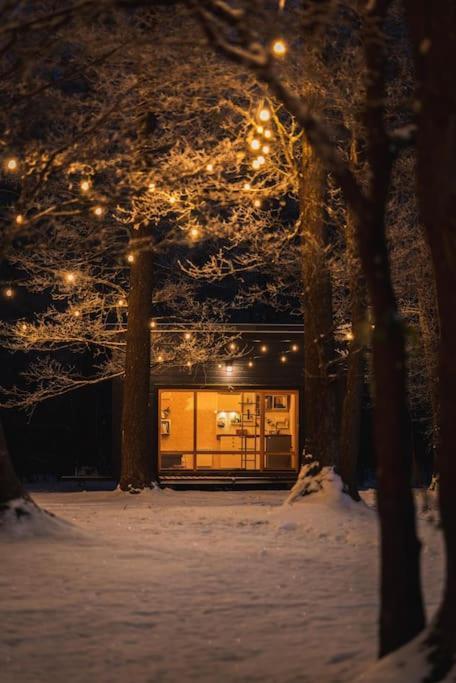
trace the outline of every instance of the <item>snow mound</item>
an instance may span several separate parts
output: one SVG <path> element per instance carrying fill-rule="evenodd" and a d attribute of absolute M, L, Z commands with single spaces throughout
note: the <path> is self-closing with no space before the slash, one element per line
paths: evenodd
<path fill-rule="evenodd" d="M 0 512 L 0 539 L 2 538 L 11 540 L 34 537 L 55 537 L 57 538 L 66 537 L 70 534 L 77 533 L 75 527 L 69 523 L 38 507 L 31 499 L 23 498 L 19 498 L 10 501 L 4 506 Z"/>
<path fill-rule="evenodd" d="M 350 496 L 343 492 L 343 482 L 331 467 L 319 468 L 318 464 L 312 463 L 302 466 L 297 482 L 283 505 L 270 514 L 276 522 L 278 531 L 304 533 L 307 538 L 313 536 L 319 540 L 341 543 L 350 543 L 355 546 L 364 545 L 373 545 L 377 543 L 376 524 L 376 516 L 373 510 L 363 502 L 354 502 Z"/>
<path fill-rule="evenodd" d="M 441 683 L 456 683 L 456 666 L 443 678 L 430 678 L 431 670 L 431 664 L 429 660 L 430 650 L 427 642 L 430 626 L 413 640 L 391 654 L 377 661 L 362 674 L 355 679 L 355 683 L 421 683 L 431 680 L 441 680 Z"/>

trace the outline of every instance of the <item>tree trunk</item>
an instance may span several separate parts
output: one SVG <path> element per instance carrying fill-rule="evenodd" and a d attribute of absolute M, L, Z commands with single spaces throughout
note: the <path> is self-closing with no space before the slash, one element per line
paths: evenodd
<path fill-rule="evenodd" d="M 423 629 L 425 621 L 420 576 L 420 544 L 417 538 L 414 501 L 411 489 L 412 464 L 411 435 L 406 386 L 405 337 L 392 284 L 385 228 L 385 211 L 391 179 L 392 160 L 384 113 L 386 68 L 385 47 L 381 40 L 382 25 L 389 5 L 388 0 L 378 0 L 367 8 L 364 30 L 364 52 L 367 72 L 366 85 L 366 101 L 363 119 L 366 141 L 366 156 L 370 177 L 365 206 L 358 206 L 356 231 L 359 251 L 374 317 L 373 350 L 374 385 L 374 428 L 377 463 L 378 491 L 378 505 L 381 533 L 381 567 L 380 656 L 387 654 L 409 641 Z"/>
<path fill-rule="evenodd" d="M 325 184 L 326 174 L 321 163 L 315 155 L 310 145 L 304 140 L 303 149 L 302 170 L 299 177 L 300 229 L 302 248 L 302 267 L 304 290 L 304 350 L 305 384 L 304 392 L 305 404 L 304 414 L 306 450 L 323 466 L 336 465 L 338 442 L 337 386 L 334 368 L 335 355 L 333 329 L 332 288 L 326 253 L 327 241 L 324 209 L 325 203 Z"/>
<path fill-rule="evenodd" d="M 153 275 L 152 276 L 153 255 L 151 250 L 144 248 L 135 252 L 130 274 L 130 289 L 128 301 L 128 318 L 124 385 L 123 391 L 121 466 L 120 489 L 125 490 L 143 489 L 152 485 L 153 480 L 157 481 L 157 464 L 153 463 L 152 456 L 150 391 L 150 358 L 151 348 L 150 313 L 152 297 Z M 148 236 L 139 234 L 139 238 Z"/>
<path fill-rule="evenodd" d="M 9 501 L 20 498 L 29 498 L 25 491 L 14 470 L 10 457 L 2 423 L 0 419 L 0 512 L 7 505 Z"/>
<path fill-rule="evenodd" d="M 454 84 L 456 75 L 456 8 L 454 0 L 443 0 L 434 3 L 406 0 L 406 9 L 415 55 L 415 62 L 419 85 L 418 92 L 419 109 L 418 134 L 418 191 L 421 214 L 432 255 L 435 275 L 440 327 L 439 368 L 439 439 L 437 455 L 437 467 L 440 475 L 439 488 L 440 511 L 446 550 L 446 574 L 444 594 L 429 639 L 433 669 L 433 681 L 441 680 L 452 665 L 456 656 L 456 497 L 453 492 L 456 476 L 456 364 L 455 360 L 456 338 L 456 225 L 455 208 L 456 192 L 454 162 L 456 155 L 456 97 Z"/>

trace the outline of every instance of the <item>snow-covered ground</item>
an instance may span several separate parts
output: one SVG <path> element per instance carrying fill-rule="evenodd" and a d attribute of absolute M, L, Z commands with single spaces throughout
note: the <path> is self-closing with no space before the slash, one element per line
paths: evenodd
<path fill-rule="evenodd" d="M 339 500 L 317 495 L 283 508 L 286 491 L 231 492 L 163 491 L 135 495 L 118 492 L 38 493 L 33 497 L 42 506 L 75 526 L 60 525 L 53 536 L 3 537 L 0 542 L 0 680 L 4 683 L 131 683 L 185 683 L 189 681 L 220 683 L 331 683 L 351 681 L 374 660 L 376 651 L 377 587 L 377 523 L 372 509 L 341 505 Z M 421 521 L 425 594 L 431 612 L 436 608 L 441 588 L 442 554 L 440 534 L 429 522 Z"/>

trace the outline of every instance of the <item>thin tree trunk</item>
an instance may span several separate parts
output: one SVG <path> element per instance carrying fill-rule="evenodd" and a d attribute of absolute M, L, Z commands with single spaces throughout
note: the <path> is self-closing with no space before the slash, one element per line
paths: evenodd
<path fill-rule="evenodd" d="M 29 498 L 25 491 L 14 470 L 9 453 L 4 432 L 2 421 L 0 419 L 0 514 L 3 507 L 6 507 L 9 501 L 20 498 Z"/>
<path fill-rule="evenodd" d="M 121 474 L 119 486 L 123 490 L 142 489 L 151 486 L 153 480 L 157 481 L 157 466 L 152 459 L 150 388 L 150 358 L 151 348 L 150 315 L 153 281 L 153 259 L 152 250 L 142 248 L 133 254 L 134 258 L 130 273 L 130 289 L 128 303 L 128 318 L 124 385 L 123 393 L 121 464 Z"/>
<path fill-rule="evenodd" d="M 456 192 L 454 162 L 456 155 L 456 96 L 455 91 L 456 69 L 456 6 L 453 0 L 443 0 L 434 3 L 406 0 L 406 9 L 415 55 L 415 63 L 419 82 L 418 99 L 420 103 L 418 135 L 418 191 L 421 214 L 432 255 L 435 275 L 440 327 L 439 366 L 439 439 L 437 455 L 437 466 L 439 473 L 439 503 L 446 550 L 446 572 L 444 594 L 429 639 L 433 669 L 432 681 L 441 680 L 454 663 L 456 656 L 456 497 L 454 493 L 456 478 L 456 364 L 455 360 L 456 338 L 456 223 L 455 208 Z"/>
<path fill-rule="evenodd" d="M 326 252 L 327 241 L 324 209 L 325 203 L 325 184 L 326 174 L 321 163 L 315 155 L 310 145 L 304 140 L 299 192 L 302 257 L 302 267 L 304 291 L 304 319 L 305 413 L 304 417 L 306 438 L 306 449 L 322 466 L 335 465 L 337 456 L 338 442 L 337 387 L 333 368 L 335 357 L 333 330 L 332 287 Z"/>

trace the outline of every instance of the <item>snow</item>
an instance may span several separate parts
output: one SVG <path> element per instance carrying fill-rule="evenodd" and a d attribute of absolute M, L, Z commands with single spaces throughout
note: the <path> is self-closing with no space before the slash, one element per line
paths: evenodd
<path fill-rule="evenodd" d="M 288 495 L 282 491 L 186 491 L 156 490 L 136 495 L 119 492 L 39 492 L 34 495 L 36 502 L 70 524 L 67 535 L 36 523 L 32 534 L 3 534 L 0 541 L 1 571 L 0 680 L 4 683 L 121 683 L 184 683 L 192 681 L 219 683 L 343 683 L 372 670 L 376 655 L 377 613 L 377 531 L 372 492 L 365 494 L 367 504 L 354 505 L 341 496 L 336 478 L 319 493 L 301 498 L 291 505 L 282 504 Z M 421 523 L 425 593 L 431 613 L 437 607 L 442 581 L 442 550 L 440 533 L 424 518 Z M 411 677 L 393 683 L 415 683 Z M 364 678 L 369 683 L 387 679 Z"/>

